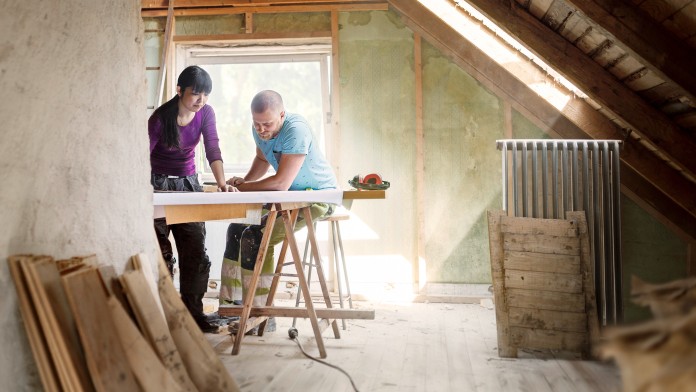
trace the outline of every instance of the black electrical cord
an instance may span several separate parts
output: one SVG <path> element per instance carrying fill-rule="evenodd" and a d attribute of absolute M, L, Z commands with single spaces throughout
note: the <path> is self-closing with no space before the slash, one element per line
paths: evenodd
<path fill-rule="evenodd" d="M 329 363 L 317 358 L 313 357 L 305 352 L 301 344 L 297 338 L 298 334 L 298 330 L 292 326 L 288 331 L 289 338 L 297 343 L 302 353 L 308 358 L 325 365 L 338 370 L 347 376 L 355 392 L 359 392 L 351 376 L 345 371 L 339 367 L 335 365 Z"/>

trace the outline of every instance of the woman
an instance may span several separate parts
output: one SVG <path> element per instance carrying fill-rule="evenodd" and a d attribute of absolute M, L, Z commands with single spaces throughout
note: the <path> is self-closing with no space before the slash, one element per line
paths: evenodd
<path fill-rule="evenodd" d="M 155 191 L 187 191 L 198 192 L 202 191 L 196 172 L 195 161 L 195 150 L 202 136 L 205 148 L 205 153 L 220 191 L 235 191 L 237 189 L 226 184 L 216 125 L 215 114 L 212 107 L 205 104 L 212 89 L 212 82 L 208 72 L 197 66 L 190 66 L 183 70 L 178 79 L 176 91 L 177 95 L 154 111 L 148 122 L 148 128 L 150 141 L 151 181 Z M 154 225 L 162 254 L 173 277 L 174 260 L 172 246 L 168 238 L 171 230 L 174 237 L 179 257 L 180 273 L 180 292 L 183 301 L 201 329 L 205 332 L 216 332 L 219 326 L 208 323 L 204 314 L 202 300 L 208 285 L 210 262 L 205 249 L 205 224 L 201 222 L 167 225 L 164 218 L 156 219 Z"/>

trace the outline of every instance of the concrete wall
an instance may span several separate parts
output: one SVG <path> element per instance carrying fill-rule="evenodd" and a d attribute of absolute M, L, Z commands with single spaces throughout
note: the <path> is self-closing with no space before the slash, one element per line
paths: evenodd
<path fill-rule="evenodd" d="M 148 145 L 146 129 L 146 92 L 142 26 L 139 3 L 123 0 L 100 2 L 75 0 L 58 2 L 7 0 L 2 2 L 0 18 L 0 88 L 4 101 L 0 108 L 0 170 L 4 179 L 0 197 L 0 342 L 0 389 L 8 391 L 40 390 L 40 383 L 21 319 L 14 286 L 5 261 L 8 256 L 21 253 L 43 254 L 61 258 L 95 253 L 102 263 L 114 265 L 119 273 L 131 255 L 144 251 L 154 258 L 156 244 L 153 237 Z"/>

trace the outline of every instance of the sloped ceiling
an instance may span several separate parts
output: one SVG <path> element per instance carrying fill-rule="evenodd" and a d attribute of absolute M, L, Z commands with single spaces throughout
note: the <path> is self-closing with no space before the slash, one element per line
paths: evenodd
<path fill-rule="evenodd" d="M 534 0 L 530 1 L 486 0 L 444 0 L 463 14 L 468 3 L 585 93 L 589 98 L 574 97 L 562 108 L 554 108 L 533 93 L 512 70 L 506 70 L 496 63 L 482 58 L 488 56 L 440 19 L 446 17 L 430 10 L 419 1 L 389 0 L 390 6 L 403 17 L 406 24 L 436 46 L 485 85 L 543 128 L 567 139 L 623 139 L 621 180 L 623 191 L 670 227 L 689 240 L 696 238 L 696 161 L 693 157 L 696 152 L 694 94 L 693 82 L 696 58 L 694 54 L 694 7 L 685 5 L 694 1 L 681 1 L 681 6 L 674 6 L 670 15 L 661 7 L 661 15 L 679 16 L 680 26 L 686 25 L 691 27 L 678 28 L 664 18 L 659 22 L 637 4 L 620 1 L 592 0 Z M 581 4 L 581 9 L 570 4 Z"/>
<path fill-rule="evenodd" d="M 587 98 L 576 97 L 559 110 L 541 100 L 517 78 L 495 63 L 417 0 L 303 0 L 180 0 L 175 3 L 175 15 L 367 9 L 382 9 L 385 5 L 401 15 L 406 23 L 492 91 L 541 126 L 565 138 L 582 139 L 623 139 L 621 183 L 623 192 L 690 241 L 696 240 L 696 0 L 466 0 L 471 5 L 585 93 Z M 167 0 L 142 0 L 143 16 L 166 15 Z M 456 6 L 464 4 L 464 0 L 441 0 Z"/>

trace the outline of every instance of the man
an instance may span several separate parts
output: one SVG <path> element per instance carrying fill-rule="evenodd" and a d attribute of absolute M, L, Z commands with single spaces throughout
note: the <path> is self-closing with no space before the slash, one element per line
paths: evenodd
<path fill-rule="evenodd" d="M 304 191 L 308 189 L 319 190 L 337 188 L 337 181 L 330 166 L 324 157 L 315 141 L 309 124 L 300 114 L 286 113 L 281 95 L 271 90 L 265 90 L 258 93 L 251 102 L 253 125 L 252 131 L 256 146 L 256 154 L 248 173 L 243 177 L 233 177 L 226 182 L 240 191 Z M 260 225 L 229 224 L 227 235 L 227 242 L 221 274 L 220 304 L 236 303 L 240 305 L 242 298 L 242 286 L 248 286 L 265 226 L 265 218 Z M 253 304 L 257 306 L 265 306 L 275 269 L 273 246 L 282 242 L 285 236 L 285 226 L 281 223 L 274 226 L 254 297 Z M 325 203 L 315 203 L 310 207 L 313 222 L 332 214 L 333 206 Z M 306 223 L 301 214 L 295 226 L 295 231 L 305 227 Z M 268 324 L 266 330 L 271 331 L 276 328 L 272 319 Z M 264 177 L 271 165 L 275 171 L 274 175 Z"/>

